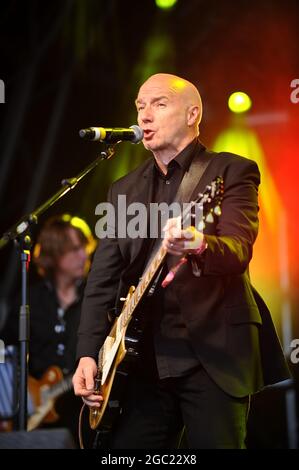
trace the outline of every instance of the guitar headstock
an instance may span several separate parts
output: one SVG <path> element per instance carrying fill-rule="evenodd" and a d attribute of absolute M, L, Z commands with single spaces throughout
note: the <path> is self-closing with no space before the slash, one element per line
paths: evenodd
<path fill-rule="evenodd" d="M 202 231 L 205 227 L 207 223 L 214 223 L 214 216 L 220 217 L 221 213 L 221 205 L 223 197 L 224 187 L 224 182 L 222 176 L 217 176 L 210 184 L 206 186 L 203 192 L 198 194 L 198 196 L 195 200 L 191 202 L 191 216 L 193 220 L 193 223 L 198 230 Z"/>

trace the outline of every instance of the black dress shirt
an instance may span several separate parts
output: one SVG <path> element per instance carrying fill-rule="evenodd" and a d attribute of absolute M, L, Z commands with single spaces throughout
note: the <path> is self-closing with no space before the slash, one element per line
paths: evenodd
<path fill-rule="evenodd" d="M 153 371 L 149 364 L 154 361 L 160 379 L 183 376 L 200 364 L 192 348 L 187 329 L 183 319 L 177 297 L 174 283 L 170 283 L 164 290 L 161 286 L 161 282 L 167 274 L 167 266 L 165 265 L 161 274 L 156 288 L 153 295 L 148 298 L 146 304 L 146 312 L 148 323 L 145 334 L 142 363 L 147 362 L 148 370 Z M 152 202 L 158 203 L 163 202 L 171 204 L 174 200 L 185 172 L 189 167 L 197 147 L 197 139 L 195 139 L 169 163 L 166 176 L 162 173 L 157 164 L 154 165 L 153 190 Z M 153 240 L 148 239 L 149 258 L 161 242 L 160 238 Z M 150 220 L 150 224 L 156 224 L 156 220 Z M 159 224 L 158 234 L 161 228 Z"/>

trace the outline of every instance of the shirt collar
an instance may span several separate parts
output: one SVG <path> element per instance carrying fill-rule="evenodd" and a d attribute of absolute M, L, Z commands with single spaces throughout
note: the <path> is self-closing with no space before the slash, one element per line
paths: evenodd
<path fill-rule="evenodd" d="M 169 162 L 167 175 L 164 175 L 158 165 L 155 159 L 154 160 L 154 166 L 155 168 L 161 176 L 168 177 L 172 172 L 175 167 L 178 166 L 185 171 L 187 171 L 195 154 L 195 151 L 198 145 L 199 141 L 198 137 L 197 137 L 191 141 L 176 157 Z"/>
<path fill-rule="evenodd" d="M 185 171 L 187 171 L 194 156 L 195 150 L 197 146 L 198 139 L 197 137 L 191 141 L 173 160 Z"/>

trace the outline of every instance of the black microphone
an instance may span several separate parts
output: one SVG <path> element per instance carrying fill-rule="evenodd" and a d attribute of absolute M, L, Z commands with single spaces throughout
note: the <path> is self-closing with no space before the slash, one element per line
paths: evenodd
<path fill-rule="evenodd" d="M 89 140 L 96 141 L 100 141 L 108 143 L 116 143 L 122 141 L 130 141 L 135 144 L 140 142 L 143 138 L 143 131 L 138 125 L 133 125 L 129 128 L 114 128 L 92 127 L 87 128 L 79 130 L 79 136 L 84 139 Z"/>

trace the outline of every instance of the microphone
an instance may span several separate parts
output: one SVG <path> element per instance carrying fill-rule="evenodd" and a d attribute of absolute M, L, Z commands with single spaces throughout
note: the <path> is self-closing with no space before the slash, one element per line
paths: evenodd
<path fill-rule="evenodd" d="M 90 127 L 85 129 L 81 129 L 79 132 L 80 137 L 87 140 L 98 141 L 109 143 L 116 143 L 122 141 L 130 141 L 136 144 L 140 142 L 143 138 L 143 131 L 138 125 L 133 125 L 129 128 L 112 128 L 94 127 Z"/>

